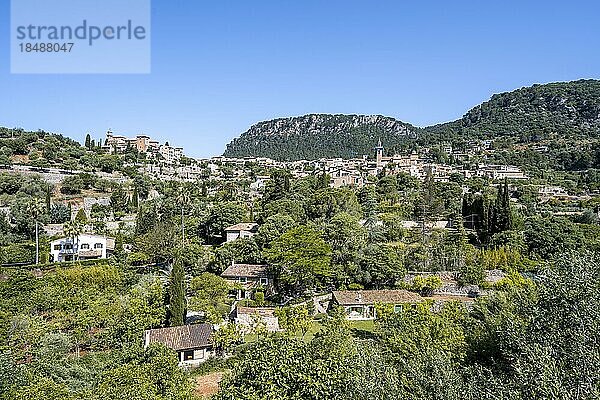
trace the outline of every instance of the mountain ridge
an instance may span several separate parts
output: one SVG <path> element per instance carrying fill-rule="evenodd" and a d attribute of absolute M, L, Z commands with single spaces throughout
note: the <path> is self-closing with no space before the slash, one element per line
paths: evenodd
<path fill-rule="evenodd" d="M 422 129 L 394 118 L 381 115 L 349 114 L 315 114 L 299 116 L 262 121 L 252 125 L 245 133 L 228 144 L 224 155 L 234 157 L 244 156 L 251 153 L 278 159 L 287 158 L 300 159 L 307 155 L 311 158 L 329 157 L 335 154 L 341 157 L 349 158 L 362 155 L 361 151 L 366 147 L 371 147 L 380 139 L 391 145 L 397 144 L 408 138 L 417 138 Z M 283 136 L 284 141 L 279 140 Z"/>
<path fill-rule="evenodd" d="M 600 137 L 600 80 L 582 79 L 574 81 L 536 84 L 511 91 L 494 94 L 489 99 L 468 110 L 462 117 L 455 120 L 422 128 L 394 118 L 381 115 L 345 114 L 326 114 L 322 113 L 280 118 L 258 122 L 227 145 L 224 155 L 232 157 L 261 156 L 284 160 L 311 159 L 338 157 L 349 158 L 369 154 L 380 136 L 387 149 L 396 150 L 416 145 L 415 140 L 420 144 L 435 144 L 441 141 L 460 141 L 485 138 L 489 139 L 508 138 L 520 142 L 540 141 L 558 135 L 571 135 L 575 137 Z"/>

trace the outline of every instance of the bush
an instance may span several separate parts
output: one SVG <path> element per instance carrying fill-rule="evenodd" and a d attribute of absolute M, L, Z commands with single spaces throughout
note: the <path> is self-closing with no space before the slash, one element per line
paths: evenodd
<path fill-rule="evenodd" d="M 352 283 L 348 285 L 348 290 L 363 290 L 364 288 L 364 286 L 360 284 L 356 283 Z"/>
<path fill-rule="evenodd" d="M 471 264 L 465 264 L 460 270 L 458 279 L 458 283 L 463 286 L 471 284 L 480 286 L 484 283 L 486 275 L 485 274 L 485 270 L 482 264 L 476 262 Z"/>
<path fill-rule="evenodd" d="M 417 275 L 413 280 L 410 286 L 410 290 L 418 292 L 423 296 L 428 297 L 432 295 L 434 291 L 442 287 L 443 283 L 440 277 L 436 275 L 431 275 L 427 276 Z"/>
<path fill-rule="evenodd" d="M 12 244 L 11 245 L 0 248 L 0 264 L 27 263 L 33 263 L 35 259 L 35 244 Z"/>
<path fill-rule="evenodd" d="M 264 292 L 258 291 L 254 294 L 254 299 L 257 306 L 264 306 L 265 302 L 265 297 Z"/>

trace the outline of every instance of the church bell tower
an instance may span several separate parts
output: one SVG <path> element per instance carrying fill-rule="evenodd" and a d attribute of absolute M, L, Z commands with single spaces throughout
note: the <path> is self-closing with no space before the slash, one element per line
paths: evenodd
<path fill-rule="evenodd" d="M 382 161 L 383 153 L 384 149 L 381 142 L 381 139 L 378 140 L 378 144 L 375 148 L 376 154 L 376 163 L 377 167 L 381 167 L 382 165 Z"/>

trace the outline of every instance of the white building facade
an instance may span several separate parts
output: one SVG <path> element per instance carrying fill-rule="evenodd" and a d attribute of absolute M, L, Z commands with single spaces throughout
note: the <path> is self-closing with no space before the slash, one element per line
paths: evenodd
<path fill-rule="evenodd" d="M 53 240 L 50 245 L 50 256 L 52 262 L 57 262 L 81 260 L 94 259 L 105 259 L 111 256 L 115 247 L 115 239 L 110 237 L 88 234 L 82 234 L 74 238 L 65 237 Z"/>

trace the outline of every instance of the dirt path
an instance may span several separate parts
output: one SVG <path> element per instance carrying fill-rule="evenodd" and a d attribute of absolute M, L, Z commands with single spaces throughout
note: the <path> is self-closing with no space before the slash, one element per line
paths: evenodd
<path fill-rule="evenodd" d="M 206 375 L 198 376 L 195 379 L 195 387 L 194 391 L 195 395 L 202 399 L 207 399 L 218 391 L 219 383 L 223 377 L 224 373 L 222 372 L 214 372 Z"/>

